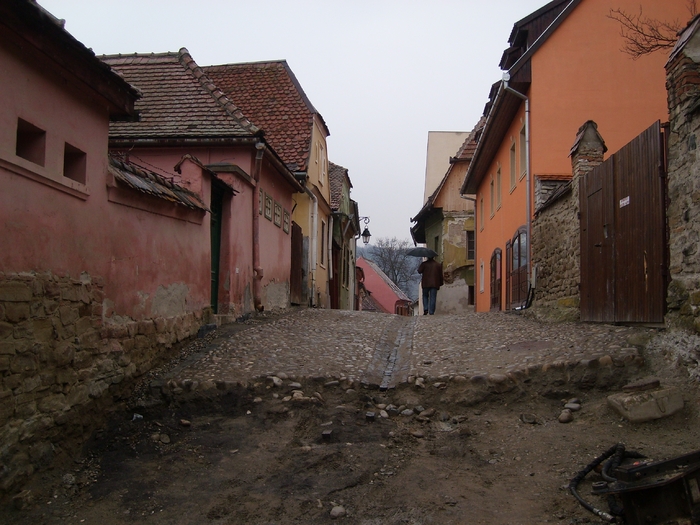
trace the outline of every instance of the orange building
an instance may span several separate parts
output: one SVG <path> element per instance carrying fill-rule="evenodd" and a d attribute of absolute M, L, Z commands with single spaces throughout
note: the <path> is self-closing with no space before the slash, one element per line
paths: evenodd
<path fill-rule="evenodd" d="M 527 304 L 531 283 L 530 225 L 535 209 L 537 191 L 549 181 L 561 181 L 571 178 L 570 150 L 579 126 L 588 120 L 596 121 L 610 152 L 615 152 L 657 120 L 668 121 L 664 69 L 668 53 L 657 52 L 634 59 L 623 51 L 624 43 L 619 22 L 610 17 L 612 7 L 637 16 L 642 8 L 642 16 L 658 20 L 683 23 L 690 17 L 685 0 L 615 0 L 614 5 L 608 0 L 555 0 L 515 24 L 500 64 L 504 79 L 493 85 L 484 113 L 486 124 L 461 188 L 461 194 L 474 194 L 476 198 L 476 311 L 522 308 Z"/>

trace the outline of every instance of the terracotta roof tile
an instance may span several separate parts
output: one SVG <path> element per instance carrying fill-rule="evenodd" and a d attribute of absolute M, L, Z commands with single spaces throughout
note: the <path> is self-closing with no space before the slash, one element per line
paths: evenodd
<path fill-rule="evenodd" d="M 209 211 L 198 195 L 144 167 L 138 166 L 124 159 L 118 158 L 110 154 L 109 159 L 108 171 L 118 181 L 137 191 L 192 209 Z"/>
<path fill-rule="evenodd" d="M 349 178 L 347 168 L 335 164 L 329 161 L 330 198 L 331 202 L 330 202 L 332 211 L 338 211 L 342 203 L 342 195 L 343 181 L 346 180 L 350 189 L 352 185 Z"/>
<path fill-rule="evenodd" d="M 306 172 L 310 153 L 313 124 L 313 116 L 318 115 L 323 120 L 306 96 L 286 61 L 275 61 L 221 65 L 204 67 L 204 71 L 227 96 L 264 130 L 266 139 L 291 171 Z"/>
<path fill-rule="evenodd" d="M 110 122 L 110 138 L 180 138 L 231 137 L 252 136 L 260 133 L 260 129 L 250 122 L 194 61 L 186 49 L 182 48 L 178 53 L 118 55 L 100 57 L 131 84 L 140 90 L 143 96 L 135 105 L 141 116 L 139 122 Z"/>

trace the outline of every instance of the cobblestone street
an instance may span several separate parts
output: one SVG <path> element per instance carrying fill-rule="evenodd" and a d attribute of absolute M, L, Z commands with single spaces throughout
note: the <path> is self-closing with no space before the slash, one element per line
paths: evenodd
<path fill-rule="evenodd" d="M 638 337 L 647 331 L 641 328 L 577 323 L 546 324 L 516 314 L 492 313 L 406 317 L 375 313 L 309 309 L 296 309 L 270 322 L 232 331 L 226 325 L 219 329 L 208 347 L 169 374 L 167 379 L 187 388 L 220 388 L 226 384 L 243 384 L 255 378 L 282 374 L 294 379 L 319 378 L 342 380 L 389 388 L 418 377 L 434 381 L 449 380 L 498 383 L 522 375 L 577 368 L 591 373 L 639 366 L 644 363 L 636 347 L 630 344 L 630 336 Z"/>
<path fill-rule="evenodd" d="M 453 524 L 473 524 L 602 523 L 584 510 L 569 492 L 567 483 L 593 458 L 617 442 L 654 459 L 663 459 L 687 453 L 698 445 L 696 386 L 681 376 L 664 376 L 683 391 L 687 407 L 669 417 L 634 425 L 609 408 L 606 397 L 629 382 L 658 372 L 653 346 L 654 329 L 575 323 L 546 324 L 517 314 L 498 313 L 404 317 L 374 313 L 294 308 L 260 315 L 223 326 L 186 345 L 180 358 L 148 374 L 123 409 L 113 414 L 107 427 L 97 432 L 83 457 L 40 478 L 20 503 L 26 510 L 0 512 L 0 522 L 34 525 L 80 524 L 217 525 L 324 524 L 335 518 L 348 525 Z M 581 491 L 590 496 L 593 475 L 582 484 Z"/>

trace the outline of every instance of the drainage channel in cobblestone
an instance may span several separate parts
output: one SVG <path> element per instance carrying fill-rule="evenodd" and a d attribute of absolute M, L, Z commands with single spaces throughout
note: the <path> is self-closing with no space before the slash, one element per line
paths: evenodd
<path fill-rule="evenodd" d="M 381 391 L 395 387 L 397 383 L 401 381 L 398 372 L 404 368 L 399 363 L 407 362 L 406 357 L 412 346 L 413 336 L 415 325 L 415 317 L 396 317 L 386 327 L 376 345 L 373 357 L 365 374 L 361 381 L 363 384 L 378 385 Z"/>

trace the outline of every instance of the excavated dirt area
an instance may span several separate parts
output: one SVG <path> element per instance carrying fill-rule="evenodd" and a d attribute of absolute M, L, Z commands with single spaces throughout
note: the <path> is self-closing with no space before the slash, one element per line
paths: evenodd
<path fill-rule="evenodd" d="M 374 524 L 476 524 L 603 523 L 599 518 L 584 510 L 567 490 L 568 481 L 591 460 L 617 442 L 657 460 L 671 458 L 700 448 L 696 389 L 679 376 L 663 380 L 674 382 L 686 393 L 686 408 L 669 418 L 636 425 L 623 420 L 606 405 L 606 391 L 578 392 L 537 383 L 503 394 L 474 398 L 452 386 L 446 388 L 406 386 L 385 392 L 318 381 L 301 383 L 306 399 L 284 401 L 294 386 L 275 387 L 265 378 L 249 388 L 208 399 L 184 399 L 147 408 L 132 407 L 115 414 L 108 427 L 98 433 L 75 463 L 35 475 L 22 498 L 3 502 L 0 523 L 23 525 L 60 524 L 124 524 L 191 525 L 323 523 Z M 567 425 L 557 421 L 564 402 L 578 397 L 582 407 Z M 607 510 L 607 503 L 590 494 L 590 483 L 600 477 L 592 473 L 581 486 L 580 493 L 595 505 Z M 414 409 L 414 416 L 396 414 L 396 410 Z M 380 417 L 381 408 L 391 413 L 389 418 Z"/>

